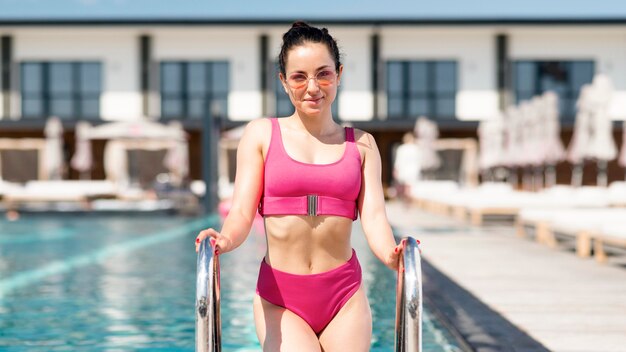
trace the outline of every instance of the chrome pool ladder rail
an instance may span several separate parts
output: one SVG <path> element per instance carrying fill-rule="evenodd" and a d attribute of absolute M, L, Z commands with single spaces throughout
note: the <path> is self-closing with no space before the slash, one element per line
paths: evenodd
<path fill-rule="evenodd" d="M 395 352 L 422 352 L 422 316 L 423 312 L 421 258 L 418 241 L 411 237 L 407 237 L 403 242 L 403 254 L 399 264 L 396 292 L 396 320 L 395 329 L 396 333 L 395 342 Z"/>
<path fill-rule="evenodd" d="M 220 307 L 220 275 L 219 256 L 215 254 L 208 237 L 199 246 L 197 261 L 196 300 L 195 306 L 196 314 L 196 352 L 221 352 L 221 330 Z"/>

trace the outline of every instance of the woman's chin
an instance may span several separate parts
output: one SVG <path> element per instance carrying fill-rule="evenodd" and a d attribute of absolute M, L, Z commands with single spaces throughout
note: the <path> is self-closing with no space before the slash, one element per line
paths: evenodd
<path fill-rule="evenodd" d="M 320 109 L 305 109 L 303 112 L 308 116 L 318 116 L 322 114 L 322 110 Z"/>
<path fill-rule="evenodd" d="M 325 110 L 328 110 L 323 106 L 319 106 L 321 107 L 302 107 L 302 109 L 300 111 L 304 114 L 308 116 L 318 116 L 323 114 Z"/>

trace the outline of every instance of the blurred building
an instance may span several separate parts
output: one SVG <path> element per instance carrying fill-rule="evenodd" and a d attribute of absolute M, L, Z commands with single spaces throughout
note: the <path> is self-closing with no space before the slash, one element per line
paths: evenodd
<path fill-rule="evenodd" d="M 210 10 L 190 2 L 182 2 L 169 12 L 104 9 L 97 1 L 59 2 L 59 6 L 68 6 L 68 15 L 63 15 L 63 9 L 25 9 L 38 3 L 30 1 L 0 15 L 0 137 L 42 136 L 46 118 L 57 115 L 64 122 L 66 142 L 72 142 L 75 123 L 84 119 L 95 125 L 104 121 L 148 118 L 158 121 L 180 120 L 190 135 L 191 178 L 200 178 L 202 118 L 219 118 L 221 128 L 227 129 L 264 116 L 282 116 L 292 113 L 289 99 L 279 87 L 277 75 L 277 57 L 282 35 L 294 19 L 308 19 L 312 24 L 326 26 L 337 39 L 344 56 L 344 76 L 334 108 L 335 118 L 371 132 L 377 138 L 384 162 L 384 181 L 390 179 L 392 147 L 422 114 L 438 123 L 441 137 L 476 137 L 477 122 L 494 116 L 509 105 L 553 89 L 559 96 L 563 140 L 569 141 L 579 89 L 599 71 L 610 76 L 616 89 L 611 114 L 615 120 L 626 118 L 626 10 L 603 11 L 611 7 L 591 2 L 575 13 L 567 8 L 545 11 L 541 8 L 515 13 L 516 8 L 506 9 L 501 3 L 495 12 L 488 2 L 466 11 L 462 8 L 439 8 L 432 14 L 406 1 L 395 5 L 378 2 L 375 8 L 360 8 L 359 2 L 333 8 L 317 9 L 308 17 L 295 6 L 275 12 L 249 3 L 238 12 L 223 3 Z M 69 3 L 83 7 L 84 13 L 69 10 Z M 92 178 L 102 177 L 102 166 L 95 167 Z M 67 143 L 66 159 L 73 155 L 72 143 Z M 139 2 L 159 7 L 168 1 Z M 71 171 L 69 176 L 76 179 L 78 172 Z"/>

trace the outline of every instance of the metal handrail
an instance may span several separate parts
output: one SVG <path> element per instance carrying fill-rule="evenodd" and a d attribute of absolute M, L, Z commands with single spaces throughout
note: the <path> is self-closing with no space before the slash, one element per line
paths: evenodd
<path fill-rule="evenodd" d="M 221 330 L 220 307 L 220 276 L 219 257 L 214 251 L 212 247 L 209 243 L 209 238 L 206 238 L 200 245 L 197 260 L 196 301 L 195 309 L 196 311 L 196 351 L 201 352 L 221 352 Z"/>
<path fill-rule="evenodd" d="M 411 237 L 407 237 L 403 242 L 403 255 L 400 261 L 398 271 L 398 277 L 396 291 L 396 325 L 395 352 L 422 352 L 422 284 L 421 259 L 418 241 Z"/>
<path fill-rule="evenodd" d="M 407 237 L 403 243 L 403 255 L 398 267 L 398 278 L 396 290 L 396 331 L 395 348 L 396 352 L 422 352 L 422 288 L 421 257 L 418 242 L 411 237 Z M 197 261 L 196 302 L 196 352 L 221 352 L 220 286 L 220 276 L 219 257 L 214 251 L 207 238 L 200 244 Z"/>

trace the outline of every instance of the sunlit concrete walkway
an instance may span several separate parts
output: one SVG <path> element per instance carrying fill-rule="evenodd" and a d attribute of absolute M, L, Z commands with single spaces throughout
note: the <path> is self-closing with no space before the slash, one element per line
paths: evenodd
<path fill-rule="evenodd" d="M 481 227 L 473 227 L 449 218 L 434 215 L 412 208 L 407 209 L 398 203 L 390 202 L 387 207 L 388 216 L 398 234 L 409 234 L 421 240 L 423 256 L 429 263 L 491 309 L 549 350 L 560 352 L 609 352 L 626 351 L 626 267 L 615 262 L 601 266 L 592 259 L 581 259 L 572 252 L 563 249 L 555 250 L 515 236 L 513 225 L 504 222 L 487 224 Z M 539 349 L 510 346 L 512 351 L 536 351 Z M 485 349 L 483 351 L 508 349 Z"/>

